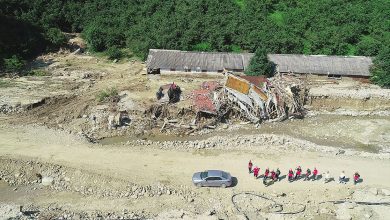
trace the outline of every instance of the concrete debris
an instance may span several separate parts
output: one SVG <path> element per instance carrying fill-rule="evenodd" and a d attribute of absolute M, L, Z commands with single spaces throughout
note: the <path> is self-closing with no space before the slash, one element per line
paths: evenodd
<path fill-rule="evenodd" d="M 53 177 L 45 176 L 42 178 L 42 182 L 41 182 L 43 186 L 51 186 L 54 182 L 54 181 Z"/>

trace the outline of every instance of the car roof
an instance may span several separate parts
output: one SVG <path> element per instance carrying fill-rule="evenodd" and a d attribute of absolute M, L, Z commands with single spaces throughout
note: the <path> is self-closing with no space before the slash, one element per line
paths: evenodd
<path fill-rule="evenodd" d="M 208 171 L 208 176 L 211 177 L 221 177 L 222 176 L 222 172 L 224 171 L 218 170 L 208 170 L 207 173 Z"/>

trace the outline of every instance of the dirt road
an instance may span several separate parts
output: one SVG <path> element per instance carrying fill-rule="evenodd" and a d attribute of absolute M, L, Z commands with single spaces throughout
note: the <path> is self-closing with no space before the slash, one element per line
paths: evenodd
<path fill-rule="evenodd" d="M 383 172 L 390 170 L 390 160 L 375 160 L 367 158 L 351 157 L 314 152 L 290 153 L 287 150 L 285 154 L 275 156 L 271 150 L 280 146 L 269 146 L 270 153 L 265 152 L 261 154 L 243 150 L 238 151 L 206 150 L 179 151 L 158 149 L 158 146 L 148 148 L 135 146 L 130 148 L 122 146 L 97 146 L 78 139 L 74 136 L 40 127 L 24 127 L 10 128 L 5 126 L 0 128 L 0 157 L 35 160 L 68 167 L 142 185 L 162 183 L 174 189 L 184 185 L 197 194 L 195 198 L 199 203 L 195 210 L 203 210 L 215 203 L 211 198 L 216 199 L 226 212 L 228 216 L 235 212 L 230 200 L 233 193 L 248 191 L 270 194 L 284 193 L 288 194 L 293 193 L 293 198 L 304 202 L 308 200 L 318 202 L 331 198 L 336 199 L 341 199 L 351 191 L 368 187 L 383 188 L 390 188 L 390 175 L 378 175 L 378 168 Z M 269 187 L 264 187 L 260 180 L 256 180 L 247 173 L 246 166 L 249 159 L 261 168 L 261 174 L 266 166 L 272 169 L 280 168 L 283 176 L 289 168 L 301 165 L 304 169 L 317 167 L 321 173 L 328 169 L 336 179 L 341 170 L 345 170 L 346 174 L 351 177 L 352 173 L 358 171 L 362 174 L 363 184 L 354 187 L 350 181 L 346 186 L 334 183 L 325 184 L 321 181 L 288 183 L 285 179 Z M 235 187 L 224 189 L 197 188 L 191 185 L 191 177 L 194 172 L 206 169 L 222 169 L 228 171 L 239 180 Z M 173 207 L 177 208 L 181 206 L 179 200 L 170 198 L 171 204 L 159 208 L 159 203 L 143 207 L 149 213 L 156 214 Z M 105 203 L 107 209 L 112 208 L 125 207 L 129 204 L 125 202 L 120 205 L 109 203 L 105 199 L 97 200 L 84 208 L 98 207 Z M 150 200 L 142 200 L 141 204 L 151 204 Z M 70 202 L 63 199 L 56 202 L 63 203 Z M 160 203 L 165 200 L 159 198 Z"/>

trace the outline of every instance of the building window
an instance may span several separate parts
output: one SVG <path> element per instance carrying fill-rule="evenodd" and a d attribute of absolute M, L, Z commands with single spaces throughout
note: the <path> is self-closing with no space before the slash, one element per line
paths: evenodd
<path fill-rule="evenodd" d="M 176 71 L 176 69 L 175 68 L 171 68 L 170 71 Z"/>

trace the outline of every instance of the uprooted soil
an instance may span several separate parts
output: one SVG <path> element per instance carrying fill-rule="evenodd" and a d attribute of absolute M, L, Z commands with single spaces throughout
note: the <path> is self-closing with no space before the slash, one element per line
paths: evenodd
<path fill-rule="evenodd" d="M 205 81 L 224 81 L 223 77 L 208 75 L 145 75 L 145 64 L 131 59 L 115 62 L 94 56 L 65 53 L 41 56 L 37 61 L 39 69 L 49 72 L 49 76 L 28 76 L 5 80 L 7 86 L 0 87 L 0 157 L 0 217 L 25 219 L 29 216 L 42 219 L 58 218 L 69 219 L 142 219 L 146 218 L 161 219 L 305 219 L 309 218 L 326 219 L 343 219 L 360 218 L 385 219 L 389 214 L 389 175 L 378 175 L 377 167 L 383 172 L 390 169 L 389 140 L 390 127 L 387 103 L 389 99 L 386 91 L 374 86 L 346 80 L 333 81 L 325 85 L 312 84 L 311 101 L 306 107 L 311 110 L 305 119 L 289 119 L 283 122 L 255 125 L 243 123 L 233 118 L 226 120 L 222 123 L 189 133 L 187 127 L 195 118 L 189 93 Z M 324 184 L 322 179 L 310 182 L 298 181 L 290 184 L 284 179 L 267 187 L 261 181 L 248 174 L 246 167 L 249 158 L 263 171 L 267 166 L 271 169 L 281 168 L 283 177 L 289 169 L 301 165 L 304 169 L 317 167 L 321 173 L 329 170 L 335 179 L 343 169 L 350 178 L 355 171 L 359 171 L 364 181 L 355 186 L 351 180 L 345 185 L 334 182 Z M 234 186 L 226 189 L 212 188 L 197 188 L 192 185 L 191 178 L 194 172 L 208 169 L 221 169 L 229 171 L 235 178 Z M 184 92 L 180 102 L 163 107 L 156 101 L 155 94 L 160 85 L 176 82 Z M 130 121 L 127 125 L 109 126 L 108 119 L 124 111 L 128 114 Z M 115 88 L 119 93 L 99 102 L 98 97 L 102 91 Z M 160 129 L 169 120 L 184 126 L 183 130 L 172 127 Z M 151 107 L 160 105 L 161 117 L 156 118 Z M 363 92 L 350 92 L 351 87 L 355 89 L 364 88 Z M 360 104 L 349 104 L 352 100 Z M 47 185 L 47 179 L 54 180 Z"/>

